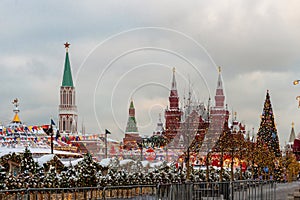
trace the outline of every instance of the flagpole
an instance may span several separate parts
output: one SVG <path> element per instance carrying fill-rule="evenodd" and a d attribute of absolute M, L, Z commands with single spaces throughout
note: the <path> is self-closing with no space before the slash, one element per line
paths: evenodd
<path fill-rule="evenodd" d="M 107 154 L 107 131 L 105 131 L 105 157 L 106 159 L 108 155 Z"/>
<path fill-rule="evenodd" d="M 53 128 L 51 123 L 51 130 L 52 130 L 50 134 L 51 140 L 51 154 L 53 154 Z"/>

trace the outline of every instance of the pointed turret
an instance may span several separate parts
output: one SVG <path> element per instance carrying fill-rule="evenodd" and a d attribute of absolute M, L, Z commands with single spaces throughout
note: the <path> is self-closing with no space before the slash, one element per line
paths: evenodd
<path fill-rule="evenodd" d="M 64 68 L 63 78 L 62 82 L 62 86 L 66 86 L 73 87 L 73 83 L 71 70 L 71 66 L 70 64 L 68 51 L 70 44 L 67 42 L 66 44 L 65 42 L 66 54 Z"/>
<path fill-rule="evenodd" d="M 172 139 L 176 136 L 178 131 L 179 131 L 182 113 L 182 111 L 179 107 L 179 99 L 177 90 L 177 86 L 175 76 L 175 68 L 173 68 L 173 72 L 172 81 L 169 99 L 169 108 L 166 109 L 165 114 L 165 122 L 166 120 L 165 126 L 165 130 L 164 134 L 168 139 Z"/>
<path fill-rule="evenodd" d="M 177 91 L 177 86 L 175 76 L 175 66 L 173 69 L 172 85 L 171 90 L 176 91 Z"/>
<path fill-rule="evenodd" d="M 175 68 L 173 68 L 172 86 L 171 87 L 169 99 L 170 104 L 170 108 L 171 110 L 174 109 L 178 110 L 179 109 L 178 104 L 179 106 L 179 99 L 177 90 L 177 86 L 175 76 Z"/>
<path fill-rule="evenodd" d="M 161 118 L 161 113 L 159 113 L 159 117 L 158 121 L 157 126 L 153 134 L 156 135 L 162 135 L 164 133 L 164 129 L 163 124 Z"/>
<path fill-rule="evenodd" d="M 296 137 L 295 135 L 294 126 L 294 122 L 292 122 L 292 127 L 289 139 L 289 143 L 293 143 Z"/>
<path fill-rule="evenodd" d="M 215 100 L 215 107 L 220 108 L 224 108 L 224 104 L 225 98 L 223 90 L 223 87 L 221 73 L 221 67 L 219 67 L 218 69 L 219 75 L 218 73 L 218 78 L 216 91 Z"/>
<path fill-rule="evenodd" d="M 131 100 L 129 108 L 129 115 L 126 128 L 125 133 L 138 133 L 138 130 L 136 122 L 135 114 L 135 110 L 133 102 L 133 100 Z"/>
<path fill-rule="evenodd" d="M 15 115 L 12 121 L 13 122 L 17 123 L 21 123 L 21 121 L 18 115 L 18 113 L 15 113 Z"/>
<path fill-rule="evenodd" d="M 225 107 L 225 95 L 224 95 L 222 79 L 221 72 L 221 67 L 218 67 L 218 77 L 216 90 L 215 101 L 215 106 L 210 108 L 209 111 L 209 128 L 206 134 L 203 142 L 201 147 L 199 151 L 200 155 L 207 155 L 207 154 L 210 150 L 214 148 L 215 144 L 217 144 L 218 141 L 220 137 L 220 134 L 228 131 L 229 129 L 228 125 L 229 113 L 227 106 L 227 104 Z"/>
<path fill-rule="evenodd" d="M 12 123 L 21 123 L 21 121 L 18 115 L 18 114 L 20 111 L 18 107 L 19 106 L 19 102 L 17 98 L 15 99 L 14 99 L 12 103 L 14 104 L 15 108 L 13 110 L 14 114 L 15 113 L 14 117 L 12 121 Z"/>

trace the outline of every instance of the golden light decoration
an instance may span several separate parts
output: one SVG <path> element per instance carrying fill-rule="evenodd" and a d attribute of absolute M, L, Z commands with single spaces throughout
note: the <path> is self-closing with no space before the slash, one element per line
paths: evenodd
<path fill-rule="evenodd" d="M 296 80 L 294 81 L 293 82 L 294 85 L 300 84 L 299 83 L 300 80 Z"/>

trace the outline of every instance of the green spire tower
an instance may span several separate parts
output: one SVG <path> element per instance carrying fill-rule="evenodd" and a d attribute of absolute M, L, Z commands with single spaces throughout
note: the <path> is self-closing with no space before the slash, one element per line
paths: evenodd
<path fill-rule="evenodd" d="M 133 100 L 131 100 L 129 110 L 129 115 L 128 119 L 125 133 L 138 133 L 138 130 L 136 122 L 135 114 L 135 110 L 133 102 Z"/>
<path fill-rule="evenodd" d="M 63 75 L 62 84 L 60 88 L 60 95 L 59 116 L 59 129 L 61 133 L 70 133 L 74 134 L 77 133 L 77 123 L 78 119 L 76 102 L 75 95 L 75 88 L 73 82 L 69 57 L 69 52 L 68 52 L 70 44 L 68 42 L 63 45 L 65 45 L 66 53 L 64 67 Z"/>

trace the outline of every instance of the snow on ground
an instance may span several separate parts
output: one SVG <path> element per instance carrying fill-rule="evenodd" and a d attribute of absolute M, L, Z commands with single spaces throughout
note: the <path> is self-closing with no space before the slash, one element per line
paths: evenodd
<path fill-rule="evenodd" d="M 160 161 L 155 163 L 150 163 L 150 167 L 152 168 L 156 168 L 162 165 L 163 163 L 164 162 Z"/>
<path fill-rule="evenodd" d="M 141 161 L 143 167 L 145 168 L 146 167 L 150 167 L 150 162 L 146 160 L 145 161 Z"/>
<path fill-rule="evenodd" d="M 38 165 L 42 167 L 44 163 L 46 163 L 51 160 L 52 160 L 55 155 L 53 154 L 47 154 L 49 155 L 45 155 L 39 158 L 34 158 L 34 161 L 38 163 Z"/>
<path fill-rule="evenodd" d="M 135 161 L 131 159 L 125 159 L 120 161 L 120 166 L 123 166 L 129 164 L 129 163 L 133 163 Z"/>
<path fill-rule="evenodd" d="M 75 166 L 81 161 L 85 158 L 79 158 L 77 159 L 72 159 L 74 160 L 68 159 L 61 159 L 61 160 L 64 165 L 64 166 L 69 167 L 70 165 Z"/>
<path fill-rule="evenodd" d="M 24 153 L 25 149 L 24 145 L 19 147 L 12 148 L 4 147 L 0 147 L 0 157 L 1 157 L 7 154 L 16 153 Z M 28 147 L 28 148 L 34 156 L 34 154 L 49 154 L 51 153 L 51 149 L 49 148 L 38 148 Z M 59 155 L 73 156 L 78 157 L 82 157 L 82 155 L 78 153 L 74 153 L 66 151 L 53 150 L 54 154 Z"/>
<path fill-rule="evenodd" d="M 102 159 L 99 163 L 102 167 L 108 167 L 108 166 L 110 163 L 112 159 L 110 158 L 104 158 L 106 159 Z"/>

